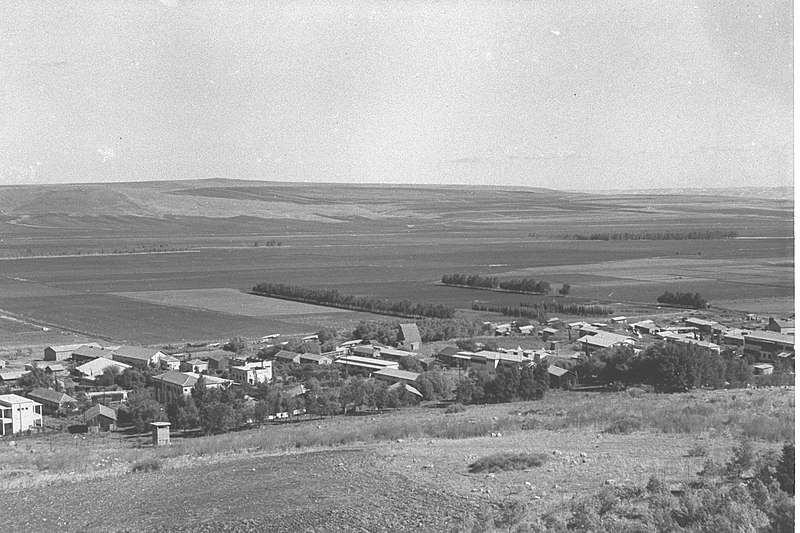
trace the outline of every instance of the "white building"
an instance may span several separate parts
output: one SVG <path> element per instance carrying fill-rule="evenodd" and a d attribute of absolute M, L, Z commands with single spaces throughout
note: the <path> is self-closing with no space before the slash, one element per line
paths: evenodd
<path fill-rule="evenodd" d="M 230 377 L 236 382 L 242 384 L 246 383 L 252 385 L 271 381 L 273 376 L 272 361 L 261 361 L 259 362 L 248 362 L 241 366 L 232 366 L 228 369 Z"/>
<path fill-rule="evenodd" d="M 0 435 L 4 436 L 8 435 L 12 435 L 35 428 L 42 428 L 42 404 L 26 398 L 13 394 L 0 395 L 0 414 L 3 416 L 0 419 Z"/>

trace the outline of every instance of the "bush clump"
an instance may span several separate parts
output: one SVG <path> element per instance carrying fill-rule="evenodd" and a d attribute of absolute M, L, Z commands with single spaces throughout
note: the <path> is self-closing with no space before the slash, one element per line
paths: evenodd
<path fill-rule="evenodd" d="M 486 472 L 493 473 L 497 472 L 522 470 L 530 468 L 543 466 L 547 459 L 547 455 L 543 453 L 497 453 L 481 458 L 469 465 L 468 469 L 470 473 L 479 473 Z"/>
<path fill-rule="evenodd" d="M 462 404 L 458 403 L 455 403 L 448 406 L 445 411 L 446 414 L 453 414 L 460 413 L 466 411 L 466 407 Z"/>
<path fill-rule="evenodd" d="M 605 433 L 612 434 L 629 434 L 642 428 L 642 421 L 639 419 L 630 417 L 616 420 L 604 430 Z"/>
<path fill-rule="evenodd" d="M 136 473 L 143 472 L 157 471 L 161 469 L 163 465 L 159 458 L 147 458 L 138 461 L 134 464 L 131 471 Z"/>

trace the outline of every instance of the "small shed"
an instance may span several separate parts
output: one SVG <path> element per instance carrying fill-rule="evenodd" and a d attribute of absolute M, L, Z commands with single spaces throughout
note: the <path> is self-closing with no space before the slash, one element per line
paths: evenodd
<path fill-rule="evenodd" d="M 149 425 L 152 425 L 153 447 L 163 446 L 167 446 L 171 444 L 170 439 L 170 422 L 153 422 Z"/>
<path fill-rule="evenodd" d="M 558 334 L 558 330 L 553 328 L 547 327 L 542 329 L 542 337 L 543 341 L 547 341 L 550 337 L 555 335 Z"/>
<path fill-rule="evenodd" d="M 548 371 L 550 378 L 550 388 L 553 389 L 568 388 L 577 385 L 577 375 L 575 372 L 553 365 L 548 366 Z"/>
<path fill-rule="evenodd" d="M 84 412 L 84 421 L 88 427 L 99 427 L 100 430 L 107 431 L 116 429 L 116 424 L 117 416 L 115 410 L 102 404 L 96 404 Z"/>
<path fill-rule="evenodd" d="M 766 363 L 755 363 L 753 367 L 754 374 L 759 375 L 769 375 L 773 373 L 774 367 L 772 364 Z"/>

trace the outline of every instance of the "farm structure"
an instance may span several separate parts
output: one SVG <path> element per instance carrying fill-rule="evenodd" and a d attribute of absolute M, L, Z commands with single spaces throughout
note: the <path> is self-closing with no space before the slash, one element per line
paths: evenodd
<path fill-rule="evenodd" d="M 168 357 L 160 351 L 155 349 L 136 346 L 128 346 L 126 345 L 114 350 L 112 355 L 114 360 L 125 363 L 137 368 L 143 369 L 156 366 L 162 358 Z"/>
<path fill-rule="evenodd" d="M 16 383 L 25 373 L 25 372 L 18 370 L 2 370 L 0 373 L 0 384 L 7 385 L 12 385 Z"/>
<path fill-rule="evenodd" d="M 420 349 L 422 342 L 418 326 L 414 323 L 405 323 L 403 324 L 399 324 L 399 330 L 397 339 L 399 348 L 408 351 L 417 351 Z"/>
<path fill-rule="evenodd" d="M 41 404 L 45 414 L 51 414 L 55 413 L 61 409 L 67 408 L 71 405 L 77 404 L 77 400 L 64 393 L 45 388 L 36 388 L 26 394 L 28 398 Z"/>
<path fill-rule="evenodd" d="M 789 335 L 794 335 L 795 331 L 795 324 L 793 319 L 777 319 L 770 317 L 768 325 L 766 330 Z"/>
<path fill-rule="evenodd" d="M 187 396 L 191 394 L 192 389 L 201 377 L 201 375 L 195 373 L 174 371 L 170 371 L 152 377 L 154 385 L 156 399 L 163 403 L 168 403 L 181 396 Z M 231 380 L 224 379 L 211 376 L 203 376 L 207 388 L 226 388 L 233 384 Z"/>
<path fill-rule="evenodd" d="M 112 350 L 86 345 L 81 345 L 71 352 L 70 357 L 75 364 L 80 364 L 88 362 L 98 358 L 112 359 Z"/>
<path fill-rule="evenodd" d="M 283 350 L 282 350 L 274 355 L 275 360 L 279 362 L 286 363 L 300 363 L 300 355 L 299 353 Z"/>
<path fill-rule="evenodd" d="M 300 354 L 299 363 L 304 364 L 329 365 L 333 363 L 333 358 L 320 354 L 304 353 Z"/>
<path fill-rule="evenodd" d="M 575 386 L 578 382 L 578 378 L 576 373 L 572 371 L 551 364 L 548 368 L 548 372 L 550 380 L 549 388 L 554 389 L 563 389 Z"/>
<path fill-rule="evenodd" d="M 69 345 L 49 346 L 44 349 L 44 361 L 62 361 L 72 357 L 73 352 L 85 346 L 99 349 L 103 348 L 99 344 L 92 342 L 93 343 L 73 344 Z"/>
<path fill-rule="evenodd" d="M 42 404 L 30 399 L 14 394 L 5 394 L 0 396 L 0 435 L 5 436 L 18 434 L 36 428 L 41 428 L 43 423 L 42 412 Z"/>
<path fill-rule="evenodd" d="M 361 373 L 369 373 L 388 368 L 400 368 L 397 362 L 367 357 L 363 357 L 352 355 L 337 358 L 334 363 L 343 367 L 348 371 L 353 371 Z"/>
<path fill-rule="evenodd" d="M 92 379 L 104 373 L 109 368 L 116 368 L 118 372 L 121 372 L 132 367 L 124 363 L 100 357 L 80 365 L 76 366 L 74 370 L 84 377 Z"/>
<path fill-rule="evenodd" d="M 684 324 L 687 326 L 697 328 L 698 331 L 703 334 L 709 334 L 713 333 L 714 326 L 720 326 L 716 321 L 712 321 L 693 317 L 689 317 L 684 320 Z"/>
<path fill-rule="evenodd" d="M 116 429 L 116 425 L 117 417 L 116 413 L 113 409 L 102 404 L 96 404 L 85 411 L 83 415 L 85 423 L 88 427 L 96 427 L 103 431 L 108 431 Z"/>
<path fill-rule="evenodd" d="M 179 370 L 181 365 L 181 361 L 173 355 L 168 355 L 160 360 L 160 368 L 163 370 Z"/>
<path fill-rule="evenodd" d="M 751 355 L 760 361 L 773 361 L 777 358 L 785 359 L 794 357 L 795 349 L 795 338 L 792 336 L 771 331 L 754 331 L 745 336 L 743 348 L 745 355 Z"/>
<path fill-rule="evenodd" d="M 377 371 L 372 374 L 374 377 L 390 383 L 395 383 L 400 382 L 406 384 L 412 384 L 416 381 L 420 374 L 413 372 L 392 368 L 384 368 L 384 369 Z"/>
<path fill-rule="evenodd" d="M 718 345 L 707 341 L 703 341 L 677 335 L 670 335 L 665 337 L 666 344 L 681 344 L 695 347 L 697 349 L 710 353 L 714 353 L 718 354 L 721 353 L 721 347 Z"/>
<path fill-rule="evenodd" d="M 594 334 L 588 334 L 578 339 L 578 341 L 582 346 L 583 349 L 590 352 L 599 349 L 604 349 L 618 346 L 635 344 L 635 341 L 629 337 L 613 333 L 603 331 L 599 331 Z"/>
<path fill-rule="evenodd" d="M 476 352 L 462 351 L 457 353 L 456 355 L 468 360 L 470 367 L 477 370 L 485 370 L 491 373 L 495 372 L 498 366 L 516 366 L 530 359 L 521 354 L 505 352 L 485 350 Z"/>
<path fill-rule="evenodd" d="M 181 372 L 182 371 L 195 373 L 200 374 L 208 372 L 209 368 L 209 363 L 205 360 L 196 358 L 179 364 Z"/>

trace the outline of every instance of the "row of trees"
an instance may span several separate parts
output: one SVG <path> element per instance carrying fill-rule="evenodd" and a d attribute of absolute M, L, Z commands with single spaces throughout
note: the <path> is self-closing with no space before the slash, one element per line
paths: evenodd
<path fill-rule="evenodd" d="M 699 293 L 683 292 L 678 292 L 674 293 L 666 290 L 663 294 L 656 299 L 658 303 L 699 309 L 703 309 L 707 307 L 708 303 Z"/>
<path fill-rule="evenodd" d="M 551 292 L 551 288 L 550 284 L 544 281 L 537 281 L 531 278 L 501 280 L 497 277 L 476 275 L 470 275 L 457 273 L 442 276 L 442 283 L 446 285 L 463 286 L 496 290 L 499 289 L 512 292 L 547 294 Z"/>
<path fill-rule="evenodd" d="M 458 384 L 456 397 L 457 401 L 465 404 L 486 403 L 501 403 L 519 400 L 537 400 L 543 398 L 549 386 L 549 378 L 548 367 L 546 363 L 539 362 L 534 365 L 512 366 L 499 366 L 493 375 L 485 371 L 471 370 L 467 376 Z"/>
<path fill-rule="evenodd" d="M 574 315 L 587 316 L 606 316 L 612 314 L 613 310 L 610 307 L 598 305 L 590 305 L 574 303 L 567 303 L 552 301 L 554 302 L 521 302 L 520 307 L 536 309 L 540 309 L 546 312 Z"/>
<path fill-rule="evenodd" d="M 274 297 L 346 309 L 413 318 L 418 317 L 451 318 L 455 315 L 455 310 L 451 307 L 440 304 L 424 303 L 417 303 L 406 300 L 384 300 L 363 296 L 345 295 L 334 289 L 322 289 L 283 284 L 262 283 L 253 287 L 252 292 L 259 295 Z"/>
<path fill-rule="evenodd" d="M 660 232 L 599 232 L 588 234 L 564 234 L 555 238 L 573 240 L 599 240 L 606 241 L 629 240 L 707 240 L 728 239 L 738 237 L 738 233 L 734 231 L 705 230 L 707 231 Z M 536 234 L 528 234 L 532 237 Z"/>
<path fill-rule="evenodd" d="M 417 325 L 423 342 L 432 342 L 457 338 L 479 336 L 491 330 L 480 321 L 463 318 L 442 319 L 432 318 L 422 318 L 415 321 Z M 352 334 L 354 339 L 374 340 L 390 346 L 396 344 L 399 331 L 399 322 L 394 321 L 374 320 L 372 321 L 360 321 Z"/>
<path fill-rule="evenodd" d="M 653 385 L 658 390 L 669 392 L 683 391 L 704 386 L 721 387 L 726 383 L 735 384 L 745 383 L 753 374 L 752 367 L 732 350 L 718 354 L 690 345 L 657 343 L 648 347 L 637 356 L 630 347 L 619 347 L 598 352 L 590 358 L 585 358 L 574 368 L 581 383 L 624 386 L 638 384 Z"/>

